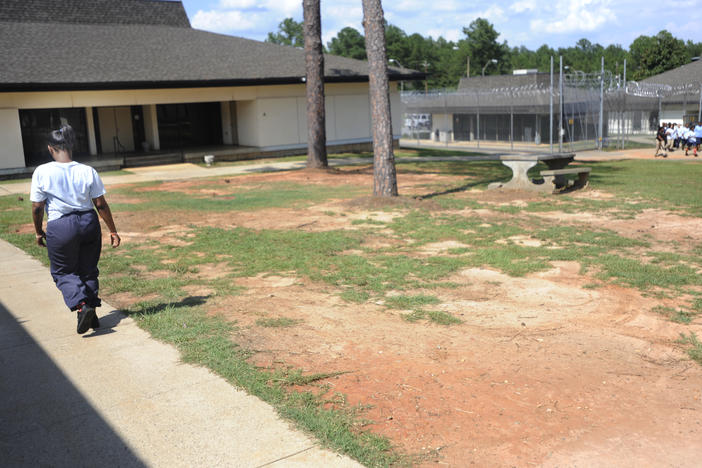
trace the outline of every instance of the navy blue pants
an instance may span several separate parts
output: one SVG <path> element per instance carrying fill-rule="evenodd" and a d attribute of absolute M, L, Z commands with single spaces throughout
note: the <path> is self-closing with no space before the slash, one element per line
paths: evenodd
<path fill-rule="evenodd" d="M 72 213 L 47 223 L 46 236 L 46 242 L 50 265 L 50 272 L 69 309 L 74 310 L 83 302 L 94 307 L 100 307 L 98 273 L 98 263 L 102 247 L 101 229 L 97 214 L 94 210 Z"/>

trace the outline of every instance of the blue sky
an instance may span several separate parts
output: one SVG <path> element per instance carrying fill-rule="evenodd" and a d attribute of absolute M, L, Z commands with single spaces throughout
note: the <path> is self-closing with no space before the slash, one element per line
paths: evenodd
<path fill-rule="evenodd" d="M 572 47 L 581 37 L 602 45 L 619 44 L 627 48 L 638 35 L 654 35 L 664 28 L 682 40 L 702 41 L 702 0 L 669 0 L 664 2 L 647 0 L 506 0 L 499 2 L 487 2 L 476 0 L 387 0 L 383 3 L 386 19 L 410 34 L 415 32 L 436 38 L 440 36 L 455 41 L 463 37 L 462 29 L 478 17 L 487 18 L 500 34 L 499 41 L 506 40 L 510 46 L 525 46 L 533 50 L 545 43 L 552 47 Z M 302 21 L 302 0 L 182 0 L 193 27 L 204 30 L 262 40 L 287 16 Z M 351 26 L 362 32 L 362 13 L 361 0 L 321 0 L 323 39 L 326 44 L 342 27 Z"/>

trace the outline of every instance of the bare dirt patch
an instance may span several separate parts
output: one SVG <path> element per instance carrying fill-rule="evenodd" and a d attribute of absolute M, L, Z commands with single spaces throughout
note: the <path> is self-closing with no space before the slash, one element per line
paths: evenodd
<path fill-rule="evenodd" d="M 209 314 L 220 314 L 239 325 L 232 339 L 253 352 L 252 362 L 261 367 L 295 366 L 306 372 L 344 372 L 328 380 L 330 396 L 341 392 L 350 404 L 370 406 L 364 416 L 372 421 L 370 428 L 411 453 L 422 453 L 424 466 L 655 466 L 698 466 L 702 448 L 702 371 L 674 342 L 681 332 L 702 332 L 702 323 L 678 325 L 651 311 L 656 304 L 674 304 L 676 299 L 654 300 L 628 288 L 604 284 L 594 289 L 583 286 L 599 282 L 581 274 L 578 262 L 554 262 L 550 270 L 517 279 L 485 268 L 465 269 L 446 279 L 459 287 L 416 292 L 438 296 L 440 304 L 428 306 L 460 318 L 464 323 L 448 327 L 426 321 L 411 324 L 402 319 L 403 311 L 387 309 L 381 302 L 357 304 L 344 301 L 333 287 L 283 272 L 235 280 L 244 289 L 238 296 L 211 297 L 206 304 Z M 127 214 L 120 222 L 134 239 L 147 238 L 161 241 L 187 234 L 189 224 L 260 229 L 357 229 L 352 220 L 387 221 L 431 200 L 406 199 L 390 202 L 368 198 L 349 201 L 332 201 L 306 209 L 269 209 L 246 212 L 190 214 L 165 213 L 144 219 Z M 700 242 L 700 221 L 657 210 L 643 213 L 633 220 L 620 220 L 593 214 L 540 213 L 544 218 L 612 229 L 635 238 L 650 234 L 662 242 Z M 236 177 L 237 184 L 285 180 L 319 184 L 345 183 L 371 186 L 367 167 L 347 172 L 303 171 Z M 473 191 L 464 194 L 485 203 L 524 205 L 539 195 Z M 438 179 L 435 175 L 400 175 L 403 186 L 418 193 Z M 451 249 L 465 247 L 455 241 L 425 245 L 423 255 L 444 255 Z M 200 277 L 215 279 L 228 272 L 224 257 L 221 264 L 200 266 Z M 369 236 L 364 247 L 387 248 L 399 241 L 379 235 Z M 256 323 L 261 319 L 291 318 L 290 327 L 266 327 Z M 511 215 L 486 210 L 469 214 L 488 220 Z M 124 294 L 108 298 L 122 306 L 140 299 Z M 505 242 L 536 246 L 533 239 L 516 235 Z M 160 185 L 160 189 L 187 190 L 187 182 Z M 210 296 L 206 285 L 189 289 L 188 294 Z"/>

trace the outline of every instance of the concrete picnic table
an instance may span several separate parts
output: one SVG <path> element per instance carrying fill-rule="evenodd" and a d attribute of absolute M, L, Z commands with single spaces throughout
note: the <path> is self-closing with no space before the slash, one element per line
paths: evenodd
<path fill-rule="evenodd" d="M 581 167 L 565 169 L 574 159 L 576 153 L 543 153 L 541 154 L 513 154 L 501 155 L 497 158 L 506 166 L 512 170 L 512 179 L 507 182 L 492 183 L 487 187 L 492 190 L 497 188 L 519 190 L 533 190 L 550 192 L 568 185 L 564 175 L 571 174 L 578 174 L 580 178 L 578 182 L 582 187 L 586 184 L 590 169 Z M 544 162 L 549 169 L 541 173 L 544 178 L 542 182 L 535 182 L 528 177 L 527 172 L 540 162 Z"/>

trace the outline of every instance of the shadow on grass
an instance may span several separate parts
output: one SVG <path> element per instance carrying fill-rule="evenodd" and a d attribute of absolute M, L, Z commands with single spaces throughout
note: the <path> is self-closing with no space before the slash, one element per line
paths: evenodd
<path fill-rule="evenodd" d="M 211 296 L 189 296 L 184 298 L 178 302 L 164 302 L 157 304 L 148 306 L 139 311 L 129 310 L 129 309 L 122 311 L 128 315 L 132 315 L 136 314 L 145 316 L 157 314 L 167 309 L 177 309 L 194 307 L 204 305 Z"/>
<path fill-rule="evenodd" d="M 424 195 L 414 197 L 415 199 L 420 200 L 425 200 L 446 195 L 448 195 L 465 191 L 475 187 L 482 186 L 495 181 L 495 180 L 481 180 L 473 182 L 461 186 L 449 189 L 443 191 L 435 192 Z"/>

